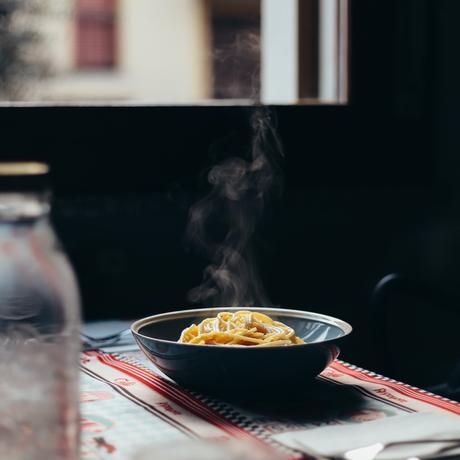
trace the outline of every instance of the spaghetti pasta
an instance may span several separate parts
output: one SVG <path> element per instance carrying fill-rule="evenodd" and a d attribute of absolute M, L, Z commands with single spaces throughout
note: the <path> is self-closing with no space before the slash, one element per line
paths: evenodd
<path fill-rule="evenodd" d="M 221 312 L 216 317 L 206 318 L 198 324 L 193 324 L 182 332 L 178 342 L 191 344 L 202 345 L 247 346 L 257 347 L 284 346 L 304 344 L 305 342 L 295 335 L 295 331 L 290 327 L 280 322 L 275 321 L 263 313 L 247 311 L 242 311 L 233 312 Z"/>

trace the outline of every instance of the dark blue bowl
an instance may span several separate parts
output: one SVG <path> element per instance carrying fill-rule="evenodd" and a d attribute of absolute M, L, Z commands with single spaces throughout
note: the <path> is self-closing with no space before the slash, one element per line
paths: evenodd
<path fill-rule="evenodd" d="M 153 316 L 138 320 L 131 327 L 132 332 L 141 349 L 147 356 L 162 372 L 181 385 L 192 389 L 221 395 L 233 392 L 246 392 L 271 391 L 282 388 L 300 389 L 310 382 L 328 366 L 340 354 L 336 343 L 352 331 L 352 327 L 344 321 L 328 316 L 310 312 L 266 307 L 268 308 L 251 308 L 251 311 L 260 312 L 293 328 L 298 336 L 308 343 L 302 345 L 267 347 L 241 347 L 206 345 L 197 345 L 177 343 L 182 331 L 193 323 L 197 324 L 207 317 L 215 316 L 221 311 L 237 311 L 241 308 L 213 308 L 177 311 Z"/>

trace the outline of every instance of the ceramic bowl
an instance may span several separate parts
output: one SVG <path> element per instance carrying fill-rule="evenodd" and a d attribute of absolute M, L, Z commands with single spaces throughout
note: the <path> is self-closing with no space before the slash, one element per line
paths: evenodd
<path fill-rule="evenodd" d="M 154 364 L 162 372 L 181 385 L 196 390 L 222 395 L 231 392 L 245 392 L 272 391 L 301 388 L 310 382 L 328 366 L 339 354 L 338 343 L 352 331 L 352 327 L 342 320 L 321 314 L 306 311 L 264 307 L 249 310 L 262 313 L 293 328 L 298 336 L 307 343 L 302 345 L 267 347 L 244 347 L 182 344 L 177 342 L 183 329 L 208 317 L 215 316 L 220 312 L 242 310 L 237 308 L 212 308 L 176 311 L 151 316 L 134 322 L 131 327 L 132 332 L 141 349 Z"/>

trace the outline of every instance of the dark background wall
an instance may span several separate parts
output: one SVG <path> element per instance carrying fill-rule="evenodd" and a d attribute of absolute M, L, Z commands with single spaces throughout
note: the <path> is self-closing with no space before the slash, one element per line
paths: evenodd
<path fill-rule="evenodd" d="M 369 300 L 374 285 L 385 273 L 403 272 L 456 297 L 460 278 L 458 216 L 460 173 L 457 133 L 460 70 L 457 58 L 459 3 L 454 0 L 353 0 L 352 5 L 351 103 L 347 106 L 303 106 L 274 108 L 286 154 L 286 187 L 282 201 L 272 208 L 256 238 L 263 276 L 273 304 L 305 308 L 342 317 L 352 323 L 356 330 L 345 347 L 344 358 L 375 370 L 389 370 L 375 352 L 379 316 L 390 329 L 389 353 L 398 364 L 392 367 L 393 375 L 420 384 L 436 383 L 456 360 L 457 310 L 451 308 L 446 327 L 441 309 L 427 304 L 402 303 L 395 311 L 373 312 Z M 186 292 L 199 283 L 205 262 L 185 247 L 183 237 L 189 205 L 203 192 L 203 169 L 210 163 L 209 153 L 221 145 L 241 147 L 250 144 L 249 117 L 252 109 L 241 107 L 0 107 L 0 120 L 3 158 L 32 158 L 51 162 L 55 200 L 53 220 L 76 269 L 82 290 L 85 318 L 131 318 L 186 306 Z M 408 360 L 415 363 L 409 367 L 400 363 Z"/>

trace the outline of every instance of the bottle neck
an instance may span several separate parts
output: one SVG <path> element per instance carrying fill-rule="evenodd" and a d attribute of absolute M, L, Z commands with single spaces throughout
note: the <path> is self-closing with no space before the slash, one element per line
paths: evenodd
<path fill-rule="evenodd" d="M 35 193 L 37 192 L 0 192 L 0 223 L 32 223 L 48 216 L 50 211 L 50 205 L 49 194 L 45 192 Z"/>

